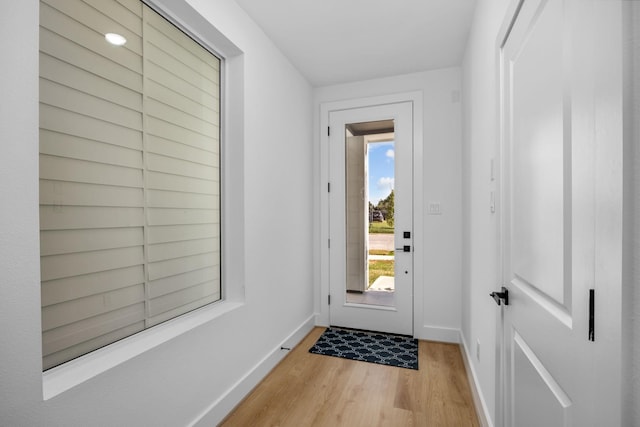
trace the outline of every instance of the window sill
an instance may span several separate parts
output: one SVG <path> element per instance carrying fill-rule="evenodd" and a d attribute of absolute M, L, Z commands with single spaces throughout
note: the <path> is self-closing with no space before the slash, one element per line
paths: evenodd
<path fill-rule="evenodd" d="M 49 370 L 43 373 L 43 400 L 48 400 L 151 349 L 193 329 L 217 318 L 242 306 L 243 302 L 235 301 L 223 301 L 202 308 L 146 330 Z"/>

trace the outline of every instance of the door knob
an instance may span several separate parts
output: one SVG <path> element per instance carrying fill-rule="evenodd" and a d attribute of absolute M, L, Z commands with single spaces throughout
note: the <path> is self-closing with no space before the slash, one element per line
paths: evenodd
<path fill-rule="evenodd" d="M 509 301 L 508 290 L 504 285 L 501 289 L 501 292 L 494 292 L 490 293 L 490 295 L 495 301 L 498 305 L 504 304 L 505 305 L 509 305 Z"/>

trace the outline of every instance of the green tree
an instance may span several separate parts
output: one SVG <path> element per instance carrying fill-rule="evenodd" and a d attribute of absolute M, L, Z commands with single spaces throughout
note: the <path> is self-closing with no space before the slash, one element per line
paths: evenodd
<path fill-rule="evenodd" d="M 386 198 L 382 200 L 378 203 L 377 208 L 378 209 L 383 212 L 385 219 L 389 225 L 389 226 L 394 227 L 394 192 L 392 189 L 390 193 Z"/>

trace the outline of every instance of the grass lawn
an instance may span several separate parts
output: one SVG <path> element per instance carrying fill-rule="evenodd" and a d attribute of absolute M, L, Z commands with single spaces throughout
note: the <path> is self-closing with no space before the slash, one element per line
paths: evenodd
<path fill-rule="evenodd" d="M 386 220 L 382 222 L 370 222 L 369 225 L 369 233 L 373 233 L 392 234 L 394 233 L 394 227 L 389 225 Z"/>
<path fill-rule="evenodd" d="M 369 251 L 369 255 L 394 255 L 394 251 L 392 250 L 373 249 L 370 249 Z"/>
<path fill-rule="evenodd" d="M 394 276 L 394 260 L 370 260 L 369 263 L 369 286 L 380 276 Z"/>

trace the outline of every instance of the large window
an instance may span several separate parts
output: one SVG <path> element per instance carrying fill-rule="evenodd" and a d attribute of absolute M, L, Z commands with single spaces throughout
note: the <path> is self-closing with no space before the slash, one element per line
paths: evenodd
<path fill-rule="evenodd" d="M 41 0 L 40 9 L 40 215 L 43 367 L 48 369 L 157 324 L 221 299 L 220 246 L 220 60 L 139 0 Z M 107 32 L 124 36 L 125 44 L 118 47 L 105 39 Z"/>

